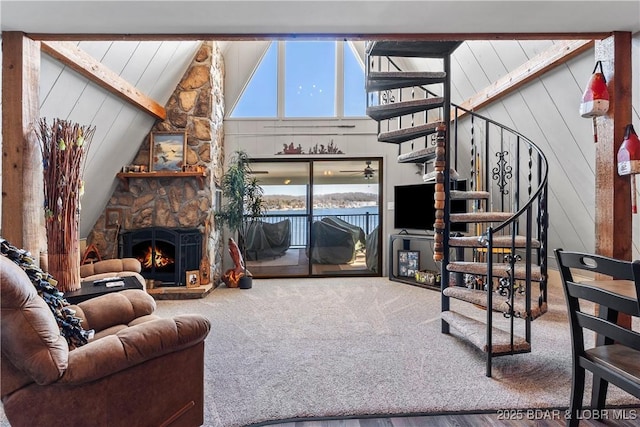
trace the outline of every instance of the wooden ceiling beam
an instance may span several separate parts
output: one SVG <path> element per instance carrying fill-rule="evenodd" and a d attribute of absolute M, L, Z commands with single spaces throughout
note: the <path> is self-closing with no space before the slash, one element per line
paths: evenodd
<path fill-rule="evenodd" d="M 496 81 L 460 104 L 463 109 L 471 111 L 476 111 L 517 90 L 531 81 L 540 77 L 545 73 L 587 50 L 593 48 L 594 44 L 594 40 L 573 40 L 555 44 L 551 47 L 523 64 L 519 67 Z M 457 113 L 458 119 L 468 113 L 458 108 Z M 452 112 L 451 119 L 455 118 L 455 112 Z"/>
<path fill-rule="evenodd" d="M 77 72 L 111 93 L 141 109 L 147 113 L 161 120 L 166 120 L 166 111 L 164 107 L 151 98 L 141 92 L 132 85 L 117 74 L 78 47 L 74 43 L 63 41 L 41 41 L 41 50 Z"/>
<path fill-rule="evenodd" d="M 280 40 L 331 40 L 372 41 L 440 41 L 463 40 L 585 40 L 604 39 L 612 34 L 608 32 L 590 32 L 588 33 L 404 33 L 342 34 L 316 33 L 276 34 L 263 33 L 255 34 L 212 33 L 170 34 L 99 34 L 91 33 L 75 34 L 29 33 L 29 37 L 35 40 L 46 41 L 181 41 L 201 41 L 205 40 L 224 41 Z"/>

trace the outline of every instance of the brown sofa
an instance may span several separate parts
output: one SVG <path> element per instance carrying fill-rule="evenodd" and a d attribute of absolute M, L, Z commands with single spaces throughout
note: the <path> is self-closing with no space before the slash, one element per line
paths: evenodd
<path fill-rule="evenodd" d="M 121 259 L 109 259 L 81 265 L 80 270 L 80 276 L 83 281 L 92 281 L 108 277 L 123 277 L 132 276 L 136 277 L 143 287 L 143 289 L 146 289 L 145 281 L 144 277 L 140 274 L 141 270 L 141 265 L 139 260 L 135 258 L 123 258 Z"/>
<path fill-rule="evenodd" d="M 83 329 L 95 329 L 95 336 L 86 345 L 70 350 L 49 307 L 38 294 L 24 270 L 4 256 L 0 256 L 1 325 L 1 397 L 5 413 L 12 426 L 42 426 L 58 424 L 69 426 L 197 426 L 203 424 L 203 400 L 204 340 L 210 329 L 210 321 L 199 315 L 182 315 L 169 319 L 162 319 L 153 314 L 156 303 L 145 291 L 127 290 L 98 297 L 71 307 L 82 320 Z"/>

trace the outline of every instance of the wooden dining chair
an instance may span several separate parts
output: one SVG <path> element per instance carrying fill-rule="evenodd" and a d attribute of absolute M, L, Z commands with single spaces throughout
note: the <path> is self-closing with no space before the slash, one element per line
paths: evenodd
<path fill-rule="evenodd" d="M 572 341 L 572 388 L 567 422 L 567 426 L 577 426 L 582 409 L 586 369 L 593 374 L 593 387 L 590 406 L 599 410 L 604 409 L 609 382 L 640 399 L 640 333 L 618 325 L 618 314 L 623 313 L 633 316 L 640 316 L 640 260 L 630 262 L 587 253 L 572 252 L 556 249 L 555 254 L 562 281 L 567 304 Z M 597 334 L 594 345 L 585 348 L 584 330 L 591 330 Z M 592 280 L 582 280 L 582 277 L 589 277 L 594 274 L 610 276 L 610 279 L 601 280 L 599 275 Z M 599 306 L 597 315 L 591 304 L 581 304 L 581 301 L 589 301 Z M 579 281 L 576 277 L 582 275 Z"/>

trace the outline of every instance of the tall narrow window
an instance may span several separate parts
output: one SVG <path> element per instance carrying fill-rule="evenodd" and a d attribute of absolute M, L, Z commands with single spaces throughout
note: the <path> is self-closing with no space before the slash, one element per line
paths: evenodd
<path fill-rule="evenodd" d="M 277 76 L 278 72 L 277 59 L 277 42 L 272 42 L 268 50 L 252 76 L 238 103 L 232 112 L 231 117 L 236 118 L 263 117 L 277 117 Z"/>
<path fill-rule="evenodd" d="M 326 42 L 311 41 L 307 42 L 287 42 L 285 49 L 285 117 L 335 117 L 335 70 L 336 64 L 335 53 L 336 49 L 335 42 Z"/>

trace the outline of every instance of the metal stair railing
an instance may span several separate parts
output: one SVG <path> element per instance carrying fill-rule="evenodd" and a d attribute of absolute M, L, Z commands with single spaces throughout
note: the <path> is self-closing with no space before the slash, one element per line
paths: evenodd
<path fill-rule="evenodd" d="M 452 103 L 454 120 L 453 128 L 458 129 L 458 111 L 462 110 L 471 116 L 472 121 L 480 120 L 485 123 L 484 143 L 479 149 L 475 140 L 471 141 L 471 186 L 478 190 L 489 191 L 492 195 L 491 202 L 500 204 L 500 211 L 513 213 L 509 218 L 497 225 L 490 225 L 484 233 L 486 245 L 490 244 L 488 237 L 501 232 L 509 231 L 515 241 L 515 235 L 522 235 L 523 229 L 528 230 L 533 228 L 529 224 L 533 219 L 527 211 L 536 209 L 537 227 L 534 234 L 536 239 L 541 243 L 538 258 L 534 264 L 545 264 L 546 252 L 547 211 L 546 206 L 548 179 L 548 165 L 545 155 L 537 145 L 519 132 L 493 120 L 458 106 Z M 504 149 L 504 132 L 507 132 L 516 138 L 514 161 L 515 167 L 507 164 L 505 158 L 510 152 Z M 501 129 L 500 142 L 500 149 L 493 152 L 488 149 L 492 141 L 487 123 Z M 526 161 L 526 171 L 522 167 L 521 152 L 524 145 L 528 155 Z M 521 178 L 525 173 L 527 182 L 526 195 L 522 197 Z M 458 149 L 460 137 L 457 132 L 452 139 L 454 151 Z M 524 237 L 528 237 L 526 250 L 532 251 L 531 243 L 532 233 L 526 232 Z M 498 158 L 490 175 L 491 153 Z M 479 166 L 476 162 L 480 157 L 477 153 L 484 152 L 484 165 Z M 511 188 L 507 188 L 508 180 L 515 180 Z M 514 190 L 509 203 L 506 197 Z M 494 181 L 494 188 L 489 188 L 488 183 Z M 525 227 L 521 227 L 520 221 L 525 221 Z M 517 249 L 512 242 L 512 250 Z M 536 167 L 534 181 L 534 162 Z M 534 151 L 536 156 L 534 161 Z"/>
<path fill-rule="evenodd" d="M 532 265 L 540 266 L 540 274 L 538 303 L 541 307 L 547 300 L 547 240 L 548 218 L 547 206 L 548 188 L 548 163 L 544 154 L 538 146 L 519 132 L 493 120 L 453 104 L 455 136 L 452 138 L 454 150 L 459 147 L 458 118 L 460 109 L 470 115 L 472 126 L 476 126 L 479 119 L 485 131 L 482 144 L 477 143 L 474 131 L 471 143 L 472 169 L 475 173 L 476 184 L 482 180 L 480 189 L 491 192 L 491 203 L 499 204 L 500 211 L 514 212 L 509 218 L 497 224 L 491 223 L 481 235 L 486 247 L 487 272 L 486 277 L 487 307 L 492 307 L 493 301 L 494 265 L 494 237 L 498 235 L 511 235 L 510 254 L 504 258 L 509 265 L 510 274 L 504 287 L 512 308 L 514 295 L 517 291 L 515 275 L 516 262 L 522 261 L 525 267 L 524 290 L 526 304 L 525 313 L 531 313 L 532 278 Z M 491 376 L 493 313 L 488 308 L 486 312 L 487 376 Z M 505 158 L 511 152 L 505 148 L 505 133 L 515 139 L 513 146 L 515 166 L 507 165 Z M 493 141 L 490 133 L 491 125 L 499 129 L 499 149 L 490 150 Z M 525 327 L 525 341 L 531 342 L 530 316 L 527 315 Z M 525 248 L 518 248 L 514 242 L 517 235 L 525 235 Z M 522 194 L 521 176 L 526 176 L 526 195 Z M 505 315 L 511 318 L 511 333 L 513 349 L 513 320 L 515 316 L 513 312 Z M 442 286 L 448 283 L 448 272 L 443 268 Z M 494 169 L 489 168 L 491 153 L 497 158 Z M 483 166 L 476 163 L 481 158 L 477 152 L 484 153 Z M 534 250 L 532 243 L 534 235 L 540 246 Z M 445 235 L 444 251 L 448 251 L 448 235 Z M 510 190 L 514 190 L 509 204 L 506 200 Z M 522 160 L 522 148 L 526 148 L 527 158 Z M 513 180 L 511 188 L 507 189 L 508 180 Z M 534 229 L 534 218 L 537 223 Z"/>
<path fill-rule="evenodd" d="M 487 307 L 492 307 L 494 236 L 511 235 L 510 255 L 505 260 L 510 266 L 509 282 L 505 288 L 512 307 L 515 293 L 515 263 L 522 261 L 525 267 L 526 314 L 531 312 L 530 301 L 533 265 L 540 267 L 538 306 L 547 302 L 547 240 L 548 218 L 547 206 L 548 188 L 548 163 L 540 147 L 519 132 L 491 119 L 452 103 L 445 102 L 444 120 L 447 125 L 447 141 L 445 177 L 447 183 L 450 168 L 458 169 L 458 165 L 465 156 L 460 151 L 465 126 L 469 129 L 470 136 L 468 161 L 470 165 L 470 190 L 487 191 L 491 195 L 489 201 L 484 202 L 486 211 L 493 211 L 514 212 L 509 218 L 501 222 L 491 224 L 484 231 L 477 227 L 476 234 L 484 241 L 487 266 L 486 275 Z M 442 287 L 449 286 L 449 273 L 446 267 L 449 262 L 449 221 L 445 221 L 446 227 L 443 240 Z M 491 310 L 487 308 L 487 377 L 491 371 L 491 329 L 492 325 Z M 382 102 L 396 102 L 395 90 L 401 96 L 403 89 L 387 90 Z M 417 87 L 426 97 L 438 95 L 419 85 L 410 92 L 415 95 Z M 525 236 L 525 248 L 518 248 L 514 242 L 517 235 Z M 391 66 L 396 71 L 402 71 L 391 58 L 385 57 L 388 70 Z M 526 341 L 530 342 L 530 319 L 526 318 Z M 445 312 L 449 307 L 448 297 L 443 296 L 442 308 Z M 367 74 L 374 65 L 374 58 L 367 58 Z M 445 201 L 450 201 L 450 187 L 445 185 Z M 473 209 L 481 209 L 481 201 L 476 201 Z M 535 249 L 532 242 L 534 235 L 539 244 Z M 443 332 L 448 334 L 448 326 L 443 321 Z M 461 110 L 469 119 L 459 119 Z M 382 57 L 378 57 L 378 67 L 382 62 Z M 512 166 L 508 162 L 508 157 L 512 157 Z M 423 120 L 429 120 L 426 111 Z M 444 217 L 448 219 L 445 205 Z M 398 118 L 398 127 L 403 124 Z M 494 139 L 497 130 L 499 137 Z M 443 96 L 447 95 L 445 86 Z M 449 113 L 453 119 L 448 120 Z M 450 78 L 447 72 L 447 83 Z M 402 151 L 401 143 L 398 152 Z"/>
<path fill-rule="evenodd" d="M 447 134 L 452 127 L 455 132 L 447 146 L 452 149 L 447 151 L 452 154 L 447 157 L 447 167 L 444 172 L 448 174 L 450 168 L 458 169 L 459 159 L 459 141 L 460 127 L 459 112 L 462 111 L 471 118 L 472 145 L 471 162 L 471 185 L 481 180 L 483 187 L 477 186 L 476 190 L 484 189 L 492 193 L 488 185 L 490 181 L 490 152 L 488 148 L 490 143 L 490 124 L 500 129 L 500 143 L 503 144 L 505 132 L 513 136 L 517 139 L 515 146 L 516 151 L 515 160 L 516 167 L 515 180 L 516 195 L 511 198 L 513 202 L 509 209 L 516 212 L 513 216 L 497 227 L 493 227 L 493 232 L 503 231 L 513 224 L 516 235 L 519 230 L 519 221 L 525 208 L 520 209 L 520 173 L 521 167 L 520 156 L 522 147 L 525 143 L 529 155 L 528 164 L 529 170 L 527 174 L 529 198 L 526 203 L 532 205 L 544 190 L 544 197 L 538 205 L 538 211 L 546 207 L 547 160 L 539 147 L 521 133 L 498 122 L 450 102 L 452 122 L 447 128 Z M 499 180 L 497 190 L 501 207 L 500 211 L 505 211 L 507 205 L 505 189 L 509 170 L 504 169 L 505 165 L 504 156 L 498 158 L 497 170 L 493 176 L 497 176 Z M 387 70 L 403 71 L 390 57 L 370 57 L 367 63 L 367 76 L 372 67 L 376 66 L 374 60 L 378 59 L 377 66 L 379 71 L 383 68 L 382 59 L 385 59 Z M 384 95 L 377 94 L 382 98 L 384 103 L 401 102 L 402 98 L 402 89 L 381 91 Z M 479 148 L 473 134 L 478 120 L 484 124 L 484 146 Z M 534 150 L 538 156 L 536 163 L 538 180 L 536 191 L 532 195 L 533 164 L 532 155 Z M 538 218 L 538 224 L 537 237 L 539 241 L 544 234 L 546 239 L 546 219 Z M 426 97 L 439 95 L 422 86 L 416 86 L 412 88 L 412 95 L 418 88 Z M 477 164 L 475 153 L 484 152 L 484 166 L 481 170 L 476 168 Z M 544 254 L 540 253 L 539 258 L 546 258 L 546 241 L 543 246 Z M 435 146 L 435 134 L 431 137 L 425 137 L 425 141 L 431 138 L 431 143 Z M 398 128 L 402 126 L 402 118 L 398 118 Z M 449 189 L 445 185 L 447 200 L 449 199 Z M 367 106 L 371 105 L 367 96 Z M 506 149 L 495 154 L 505 153 Z M 414 113 L 411 118 L 414 125 Z M 393 92 L 398 92 L 397 99 Z M 426 123 L 427 117 L 425 112 L 424 119 Z M 445 254 L 449 246 L 445 246 Z M 388 122 L 395 119 L 387 119 Z M 380 133 L 380 122 L 378 123 Z M 446 112 L 442 115 L 447 116 Z"/>

